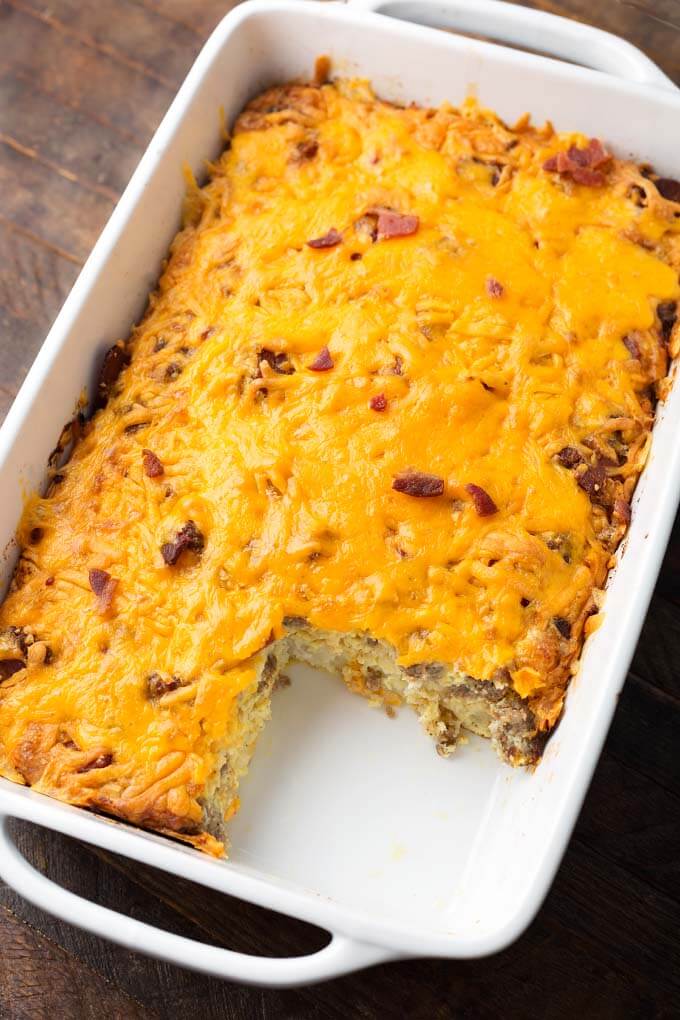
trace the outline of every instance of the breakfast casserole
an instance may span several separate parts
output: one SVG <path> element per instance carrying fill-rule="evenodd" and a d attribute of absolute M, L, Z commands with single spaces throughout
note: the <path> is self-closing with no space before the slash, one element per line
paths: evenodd
<path fill-rule="evenodd" d="M 558 717 L 585 638 L 596 623 L 607 573 L 630 520 L 632 494 L 648 453 L 656 403 L 667 393 L 669 365 L 680 344 L 675 308 L 680 294 L 680 184 L 611 153 L 602 141 L 520 120 L 513 128 L 469 99 L 461 107 L 403 108 L 378 100 L 364 81 L 317 82 L 274 87 L 248 104 L 203 188 L 190 180 L 183 221 L 143 320 L 104 357 L 96 393 L 70 423 L 51 459 L 46 493 L 29 498 L 18 535 L 22 553 L 0 615 L 0 773 L 43 793 L 171 835 L 219 856 L 224 850 L 227 821 L 238 808 L 238 788 L 288 661 L 304 661 L 340 674 L 349 688 L 392 713 L 403 703 L 414 707 L 441 755 L 448 756 L 469 731 L 489 738 L 499 757 L 512 766 L 535 764 Z"/>

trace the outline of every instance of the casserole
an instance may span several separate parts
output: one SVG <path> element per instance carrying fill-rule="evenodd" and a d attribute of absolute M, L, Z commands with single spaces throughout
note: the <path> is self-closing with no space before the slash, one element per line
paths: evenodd
<path fill-rule="evenodd" d="M 346 730 L 342 692 L 309 686 L 303 720 L 295 709 L 296 689 L 305 694 L 305 674 L 281 707 L 264 745 L 285 733 L 285 743 L 253 770 L 247 799 L 255 808 L 233 828 L 234 853 L 229 866 L 196 861 L 191 852 L 49 802 L 30 792 L 3 787 L 2 810 L 44 822 L 194 879 L 342 931 L 320 954 L 298 961 L 251 960 L 199 946 L 119 920 L 59 890 L 46 897 L 47 880 L 32 878 L 8 843 L 2 866 L 6 879 L 47 906 L 81 923 L 180 962 L 241 979 L 277 983 L 311 980 L 396 954 L 474 955 L 500 948 L 528 922 L 552 876 L 596 759 L 651 588 L 676 503 L 678 460 L 671 443 L 678 396 L 673 391 L 659 417 L 651 460 L 637 497 L 637 510 L 621 566 L 610 586 L 605 623 L 589 645 L 561 727 L 535 776 L 508 776 L 475 745 L 456 764 L 456 777 L 427 758 L 419 742 L 394 740 L 394 726 L 372 717 L 358 721 L 350 706 Z M 646 86 L 615 83 L 605 76 L 386 21 L 371 15 L 285 4 L 257 4 L 231 14 L 208 45 L 159 132 L 59 320 L 7 422 L 3 452 L 5 477 L 12 493 L 2 513 L 9 537 L 20 508 L 20 486 L 39 484 L 52 437 L 55 414 L 69 415 L 83 379 L 81 365 L 93 363 L 93 339 L 101 350 L 130 325 L 153 281 L 143 276 L 159 261 L 175 228 L 182 188 L 177 168 L 185 157 L 198 169 L 201 155 L 214 154 L 220 140 L 210 113 L 229 97 L 229 116 L 264 85 L 306 73 L 332 30 L 335 67 L 368 76 L 383 96 L 429 102 L 458 97 L 476 79 L 481 99 L 509 118 L 531 107 L 538 117 L 559 112 L 560 123 L 603 136 L 621 152 L 652 159 L 661 173 L 672 173 L 671 127 L 679 106 L 675 98 Z M 322 836 L 315 847 L 309 823 L 290 828 L 291 806 L 285 791 L 302 784 Z M 401 45 L 420 68 L 398 84 L 387 77 Z M 379 757 L 380 770 L 345 752 L 348 740 Z M 300 22 L 289 53 L 279 38 L 293 17 Z M 267 762 L 286 761 L 283 783 L 266 776 Z M 143 228 L 149 217 L 168 228 L 148 239 Z M 651 80 L 651 67 L 630 57 L 629 69 Z M 352 817 L 356 841 L 349 846 L 342 838 L 346 817 Z M 625 102 L 628 120 L 614 131 L 611 116 Z M 229 50 L 229 75 L 244 74 L 231 91 L 223 71 Z M 538 79 L 551 85 L 538 105 L 534 97 Z M 32 429 L 13 440 L 30 409 Z M 578 109 L 585 96 L 597 96 L 584 116 Z M 246 71 L 245 65 L 268 69 L 266 78 Z M 430 803 L 420 803 L 419 789 L 432 790 Z M 315 717 L 315 727 L 305 741 L 304 724 Z M 376 40 L 383 39 L 385 58 L 376 57 Z M 361 782 L 364 795 L 358 807 L 353 793 Z M 457 55 L 455 82 L 450 77 L 451 55 Z M 148 185 L 144 203 L 135 201 Z"/>

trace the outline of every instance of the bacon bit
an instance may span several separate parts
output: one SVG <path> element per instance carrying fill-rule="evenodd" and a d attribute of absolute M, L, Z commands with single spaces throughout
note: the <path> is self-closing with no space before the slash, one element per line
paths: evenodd
<path fill-rule="evenodd" d="M 362 256 L 362 253 L 358 252 L 353 252 L 350 256 L 350 260 L 353 261 L 361 260 Z"/>
<path fill-rule="evenodd" d="M 504 292 L 504 287 L 498 280 L 492 277 L 488 277 L 486 281 L 486 289 L 489 296 L 496 298 L 502 297 Z"/>
<path fill-rule="evenodd" d="M 157 455 L 147 448 L 142 451 L 144 473 L 151 478 L 156 478 L 164 475 L 164 467 Z"/>
<path fill-rule="evenodd" d="M 113 753 L 108 752 L 99 755 L 89 762 L 80 767 L 77 771 L 79 774 L 86 773 L 93 770 L 105 768 L 111 765 L 114 759 Z"/>
<path fill-rule="evenodd" d="M 199 554 L 203 551 L 205 543 L 204 537 L 193 520 L 189 520 L 178 532 L 174 541 L 161 545 L 161 554 L 166 564 L 170 566 L 174 566 L 184 551 L 188 550 Z"/>
<path fill-rule="evenodd" d="M 97 568 L 89 569 L 89 584 L 98 601 L 98 610 L 101 614 L 105 614 L 110 609 L 115 591 L 118 584 L 118 580 L 112 577 L 107 571 Z"/>
<path fill-rule="evenodd" d="M 622 523 L 628 525 L 631 520 L 631 508 L 629 503 L 625 499 L 615 499 L 613 509 L 613 516 Z"/>
<path fill-rule="evenodd" d="M 444 491 L 444 480 L 436 475 L 411 470 L 407 470 L 396 477 L 392 484 L 392 488 L 396 491 L 410 496 L 422 498 L 436 497 L 442 495 Z"/>
<path fill-rule="evenodd" d="M 579 452 L 574 447 L 568 446 L 560 450 L 557 455 L 559 463 L 566 468 L 571 469 L 575 467 L 583 461 L 583 458 Z"/>
<path fill-rule="evenodd" d="M 571 624 L 567 619 L 559 616 L 555 616 L 552 621 L 554 625 L 563 638 L 568 639 L 571 637 Z"/>
<path fill-rule="evenodd" d="M 477 514 L 482 517 L 491 516 L 498 512 L 498 508 L 491 496 L 480 486 L 473 484 L 466 484 L 465 489 L 472 498 Z"/>
<path fill-rule="evenodd" d="M 207 340 L 217 332 L 217 328 L 213 326 L 210 326 L 203 331 L 200 335 L 200 340 L 203 341 Z"/>
<path fill-rule="evenodd" d="M 334 247 L 342 242 L 342 234 L 334 228 L 331 228 L 326 235 L 306 242 L 309 247 L 313 249 L 325 249 Z"/>
<path fill-rule="evenodd" d="M 623 343 L 629 352 L 632 358 L 640 360 L 641 352 L 639 344 L 636 338 L 633 334 L 629 334 L 623 337 Z"/>
<path fill-rule="evenodd" d="M 372 397 L 370 401 L 370 408 L 375 411 L 382 412 L 386 410 L 388 405 L 387 400 L 383 392 Z"/>
<path fill-rule="evenodd" d="M 393 365 L 389 370 L 391 374 L 398 376 L 403 376 L 403 361 L 402 357 L 398 353 L 394 357 Z"/>
<path fill-rule="evenodd" d="M 146 689 L 147 697 L 151 700 L 156 700 L 165 694 L 175 690 L 182 686 L 182 681 L 178 676 L 174 675 L 168 679 L 164 679 L 159 673 L 153 673 L 146 679 Z"/>
<path fill-rule="evenodd" d="M 130 363 L 130 355 L 121 340 L 106 352 L 100 369 L 94 406 L 94 410 L 102 409 L 106 404 L 112 388 L 123 370 Z"/>
<path fill-rule="evenodd" d="M 50 575 L 46 578 L 45 583 L 46 586 L 50 586 L 54 585 L 55 581 L 55 577 Z"/>
<path fill-rule="evenodd" d="M 566 152 L 559 152 L 543 164 L 543 169 L 550 172 L 557 172 L 564 176 L 570 176 L 576 183 L 588 186 L 599 187 L 604 185 L 606 181 L 605 174 L 598 169 L 608 163 L 612 157 L 605 149 L 599 139 L 591 139 L 586 147 L 582 149 L 572 145 Z"/>
<path fill-rule="evenodd" d="M 587 468 L 585 472 L 577 479 L 578 485 L 587 493 L 592 503 L 599 502 L 602 496 L 606 481 L 606 472 L 604 464 L 599 463 L 594 466 Z"/>
<path fill-rule="evenodd" d="M 587 168 L 578 168 L 570 170 L 570 175 L 575 183 L 590 187 L 601 187 L 605 185 L 606 181 L 605 175 L 600 171 Z"/>
<path fill-rule="evenodd" d="M 313 362 L 308 366 L 310 370 L 317 372 L 324 372 L 334 368 L 334 363 L 327 346 L 324 346 L 319 353 Z"/>
<path fill-rule="evenodd" d="M 313 138 L 309 138 L 301 141 L 296 144 L 294 158 L 296 162 L 304 162 L 312 159 L 317 155 L 319 146 L 317 140 Z"/>
<path fill-rule="evenodd" d="M 17 672 L 25 668 L 25 664 L 23 660 L 17 659 L 5 659 L 0 661 L 0 683 L 8 679 Z"/>
<path fill-rule="evenodd" d="M 659 178 L 654 183 L 660 195 L 665 199 L 676 203 L 680 203 L 680 182 L 670 178 Z"/>
<path fill-rule="evenodd" d="M 415 234 L 419 227 L 419 219 L 418 215 L 400 214 L 389 210 L 377 208 L 373 212 L 377 214 L 377 240 L 381 240 L 409 236 Z"/>

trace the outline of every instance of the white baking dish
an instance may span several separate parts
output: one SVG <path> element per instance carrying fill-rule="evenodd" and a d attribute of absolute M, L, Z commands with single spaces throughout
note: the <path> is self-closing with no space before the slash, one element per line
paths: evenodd
<path fill-rule="evenodd" d="M 127 946 L 215 975 L 276 986 L 313 981 L 402 956 L 474 957 L 499 950 L 519 935 L 535 914 L 556 871 L 601 749 L 643 620 L 676 509 L 680 487 L 680 393 L 675 385 L 656 426 L 651 458 L 637 495 L 627 547 L 609 587 L 604 624 L 587 644 L 580 673 L 570 691 L 565 716 L 534 775 L 502 766 L 485 742 L 475 739 L 451 760 L 440 759 L 410 713 L 392 722 L 352 697 L 338 681 L 301 668 L 292 687 L 274 697 L 274 717 L 260 741 L 251 774 L 242 785 L 242 812 L 232 826 L 233 848 L 229 862 L 218 862 L 165 839 L 60 803 L 0 780 L 0 873 L 7 882 L 44 909 Z M 387 3 L 390 13 L 502 38 L 600 67 L 590 70 L 371 13 L 364 1 L 350 7 L 270 0 L 257 0 L 230 12 L 211 37 L 160 127 L 41 350 L 0 434 L 0 537 L 9 543 L 4 576 L 12 567 L 11 541 L 26 488 L 40 485 L 49 451 L 101 352 L 128 329 L 142 310 L 178 221 L 183 190 L 182 163 L 187 160 L 196 170 L 220 149 L 219 107 L 231 118 L 264 86 L 310 73 L 316 55 L 330 52 L 337 73 L 366 75 L 384 97 L 430 103 L 461 100 L 469 90 L 510 120 L 525 111 L 604 138 L 620 153 L 650 160 L 666 175 L 680 170 L 678 93 L 656 67 L 628 44 L 593 29 L 491 0 Z M 7 818 L 31 820 L 213 888 L 320 925 L 334 934 L 325 949 L 304 958 L 274 959 L 245 956 L 169 934 L 81 899 L 36 872 L 19 853 L 8 835 Z"/>

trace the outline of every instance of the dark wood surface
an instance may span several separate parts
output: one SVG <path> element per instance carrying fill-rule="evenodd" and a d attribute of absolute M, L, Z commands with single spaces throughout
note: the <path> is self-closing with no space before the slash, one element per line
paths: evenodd
<path fill-rule="evenodd" d="M 1 1020 L 152 1018 L 350 1017 L 479 1018 L 655 1018 L 680 1016 L 680 595 L 680 527 L 677 523 L 649 615 L 602 759 L 556 882 L 535 922 L 512 948 L 484 962 L 418 961 L 387 965 L 319 986 L 295 991 L 263 991 L 212 980 L 123 950 L 49 917 L 0 884 L 0 1016 Z M 0 0 L 0 416 L 4 415 L 47 330 L 150 137 L 207 34 L 231 4 L 213 0 Z M 312 951 L 325 943 L 324 932 L 219 895 L 30 825 L 16 823 L 16 839 L 27 857 L 44 872 L 74 891 L 175 932 L 247 952 L 282 955 Z M 642 48 L 680 82 L 680 0 L 535 0 L 527 5 L 565 14 L 617 32 Z"/>

